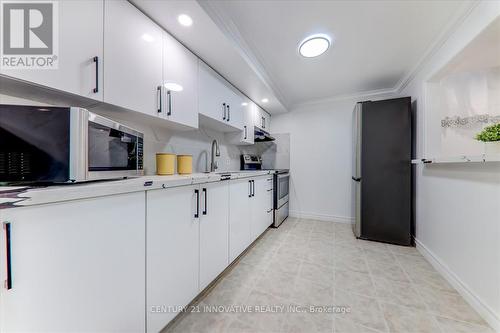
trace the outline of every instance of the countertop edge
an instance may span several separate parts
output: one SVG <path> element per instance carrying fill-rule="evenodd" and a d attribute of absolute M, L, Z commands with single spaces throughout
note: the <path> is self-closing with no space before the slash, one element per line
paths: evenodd
<path fill-rule="evenodd" d="M 268 170 L 263 171 L 233 172 L 213 174 L 201 173 L 189 175 L 156 176 L 145 176 L 128 179 L 103 181 L 85 184 L 76 184 L 49 186 L 41 188 L 39 187 L 22 187 L 18 192 L 10 190 L 2 192 L 0 187 L 0 210 L 4 209 L 39 205 L 57 203 L 101 197 L 106 196 L 170 188 L 231 180 L 257 177 L 271 174 L 274 171 Z M 231 179 L 221 179 L 222 174 L 227 175 L 231 175 Z"/>

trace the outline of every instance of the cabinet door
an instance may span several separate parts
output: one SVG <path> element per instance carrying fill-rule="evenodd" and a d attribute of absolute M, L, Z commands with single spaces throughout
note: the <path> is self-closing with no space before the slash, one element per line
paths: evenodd
<path fill-rule="evenodd" d="M 263 204 L 265 208 L 265 213 L 264 217 L 265 221 L 265 227 L 264 231 L 273 223 L 274 215 L 274 182 L 273 177 L 274 176 L 270 175 L 266 177 L 266 186 L 265 184 L 266 193 L 263 200 Z"/>
<path fill-rule="evenodd" d="M 102 91 L 103 47 L 103 0 L 90 1 L 86 0 L 75 0 L 71 1 L 58 1 L 59 21 L 59 46 L 58 69 L 50 70 L 41 69 L 37 70 L 24 69 L 20 70 L 1 70 L 3 74 L 59 90 L 102 101 L 103 95 Z M 94 57 L 98 57 L 98 61 L 94 63 Z"/>
<path fill-rule="evenodd" d="M 269 132 L 270 130 L 271 117 L 268 113 L 263 110 L 261 110 L 261 121 L 263 121 L 263 129 Z"/>
<path fill-rule="evenodd" d="M 230 143 L 238 145 L 249 145 L 254 144 L 254 126 L 253 119 L 252 106 L 253 102 L 245 98 L 246 99 L 240 99 L 240 108 L 239 112 L 241 113 L 242 121 L 242 126 L 240 131 L 227 133 L 225 134 L 226 140 Z"/>
<path fill-rule="evenodd" d="M 224 86 L 209 67 L 201 61 L 199 61 L 199 113 L 219 122 L 225 122 L 227 117 L 226 101 L 224 100 L 225 94 L 225 88 Z"/>
<path fill-rule="evenodd" d="M 106 63 L 104 70 L 104 101 L 121 107 L 151 115 L 157 115 L 160 108 L 160 93 L 157 88 L 161 86 L 162 78 L 162 30 L 131 4 L 124 0 L 105 1 L 104 40 L 104 56 Z"/>
<path fill-rule="evenodd" d="M 147 191 L 147 254 L 146 265 L 147 287 L 147 332 L 158 332 L 172 319 L 176 316 L 179 309 L 175 308 L 185 306 L 198 294 L 199 264 L 199 223 L 194 214 L 198 212 L 197 203 L 197 196 L 198 186 L 189 186 L 160 190 Z"/>
<path fill-rule="evenodd" d="M 228 266 L 229 242 L 229 182 L 218 182 L 216 183 L 206 184 L 201 186 L 201 199 L 200 240 L 200 290 L 203 290 L 211 282 Z"/>
<path fill-rule="evenodd" d="M 199 62 L 199 103 L 200 125 L 211 128 L 218 131 L 225 132 L 234 132 L 242 129 L 241 98 L 237 96 L 230 84 L 200 60 Z"/>
<path fill-rule="evenodd" d="M 243 107 L 244 126 L 243 131 L 243 141 L 248 144 L 254 144 L 254 129 L 253 114 L 253 110 L 255 105 L 252 101 L 247 101 L 247 105 Z"/>
<path fill-rule="evenodd" d="M 269 131 L 270 129 L 270 115 L 266 112 L 259 106 L 255 104 L 255 108 L 253 113 L 254 115 L 254 125 L 264 130 Z"/>
<path fill-rule="evenodd" d="M 251 184 L 249 179 L 230 181 L 230 195 L 229 200 L 230 204 L 229 215 L 230 234 L 229 238 L 230 256 L 230 262 L 234 261 L 251 243 L 251 232 L 250 225 L 252 217 L 252 210 L 250 194 L 250 190 Z"/>
<path fill-rule="evenodd" d="M 229 124 L 233 126 L 234 128 L 239 129 L 243 129 L 243 108 L 242 104 L 244 99 L 238 94 L 228 89 L 228 113 L 227 115 Z"/>
<path fill-rule="evenodd" d="M 164 104 L 161 112 L 164 117 L 174 122 L 194 128 L 198 128 L 198 58 L 168 33 L 163 32 L 163 78 Z"/>
<path fill-rule="evenodd" d="M 271 223 L 269 219 L 270 201 L 269 202 L 270 185 L 269 183 L 272 183 L 272 176 L 271 175 L 254 179 L 254 190 L 255 194 L 252 198 L 252 218 L 251 227 L 252 241 L 259 237 L 269 226 Z"/>
<path fill-rule="evenodd" d="M 1 311 L 0 332 L 41 332 L 67 332 L 71 331 L 90 332 L 143 332 L 145 328 L 145 294 L 145 196 L 142 192 L 55 204 L 1 210 L 1 221 L 10 223 L 12 290 L 0 288 L 0 307 Z M 5 252 L 1 251 L 0 259 L 1 281 L 6 278 Z M 5 233 L 2 233 L 0 247 L 5 250 Z"/>

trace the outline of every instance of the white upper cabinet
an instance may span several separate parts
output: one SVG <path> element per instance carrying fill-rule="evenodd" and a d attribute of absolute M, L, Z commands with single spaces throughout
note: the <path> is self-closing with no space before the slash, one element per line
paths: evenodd
<path fill-rule="evenodd" d="M 241 100 L 231 88 L 227 82 L 204 63 L 200 59 L 199 64 L 199 106 L 198 110 L 200 114 L 200 119 L 205 126 L 224 132 L 228 132 L 242 130 Z"/>
<path fill-rule="evenodd" d="M 238 145 L 250 145 L 254 144 L 254 113 L 255 104 L 247 98 L 241 97 L 239 105 L 240 105 L 240 113 L 242 117 L 242 132 L 236 132 L 226 133 L 226 138 L 230 143 Z"/>
<path fill-rule="evenodd" d="M 253 112 L 254 121 L 254 126 L 259 127 L 259 128 L 269 132 L 270 128 L 270 126 L 271 116 L 259 106 L 255 104 L 254 105 L 255 108 Z"/>
<path fill-rule="evenodd" d="M 242 104 L 244 100 L 240 93 L 237 93 L 231 90 L 230 89 L 229 94 L 228 116 L 228 122 L 233 126 L 241 130 L 243 127 L 243 118 L 244 120 L 243 112 L 243 108 Z"/>
<path fill-rule="evenodd" d="M 37 69 L 1 70 L 2 74 L 48 87 L 64 91 L 97 100 L 102 100 L 103 96 L 102 84 L 103 78 L 103 0 L 75 0 L 71 1 L 58 1 L 59 21 L 59 52 L 57 69 Z"/>
<path fill-rule="evenodd" d="M 163 31 L 147 17 L 126 0 L 105 0 L 104 37 L 104 56 L 106 63 L 104 70 L 104 101 L 121 107 L 151 115 L 157 115 L 160 109 L 161 92 L 160 88 L 162 83 L 163 75 L 162 57 Z"/>
<path fill-rule="evenodd" d="M 206 287 L 228 266 L 229 236 L 229 223 L 228 219 L 229 209 L 229 182 L 217 182 L 201 185 L 201 200 L 200 207 L 201 211 L 200 222 L 200 291 Z"/>
<path fill-rule="evenodd" d="M 194 128 L 198 128 L 198 58 L 168 33 L 163 32 L 163 103 L 161 111 L 161 116 L 173 122 Z"/>
<path fill-rule="evenodd" d="M 247 102 L 246 100 L 247 105 L 243 106 L 243 117 L 244 121 L 243 126 L 242 140 L 241 140 L 243 144 L 254 144 L 254 130 L 253 115 L 252 110 L 254 103 L 248 100 Z"/>

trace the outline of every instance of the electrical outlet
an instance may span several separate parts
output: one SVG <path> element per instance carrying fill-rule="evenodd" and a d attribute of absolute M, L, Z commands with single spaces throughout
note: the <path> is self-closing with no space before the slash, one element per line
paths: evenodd
<path fill-rule="evenodd" d="M 228 157 L 226 160 L 226 165 L 230 165 L 230 160 Z"/>

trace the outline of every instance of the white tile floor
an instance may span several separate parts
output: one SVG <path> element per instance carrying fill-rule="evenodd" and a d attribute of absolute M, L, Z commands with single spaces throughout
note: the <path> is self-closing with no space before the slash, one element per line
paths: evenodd
<path fill-rule="evenodd" d="M 198 302 L 200 313 L 189 313 L 175 320 L 166 332 L 350 332 L 436 332 L 443 333 L 468 332 L 493 332 L 485 322 L 415 249 L 354 239 L 350 225 L 289 218 L 280 228 L 268 230 L 228 273 Z M 320 306 L 339 311 L 344 307 L 349 312 L 333 313 L 290 312 L 297 305 L 307 308 L 311 305 Z M 286 310 L 274 312 L 242 312 L 245 306 L 255 310 L 257 305 L 263 306 L 284 305 Z M 207 313 L 211 306 L 231 306 L 219 312 Z"/>

